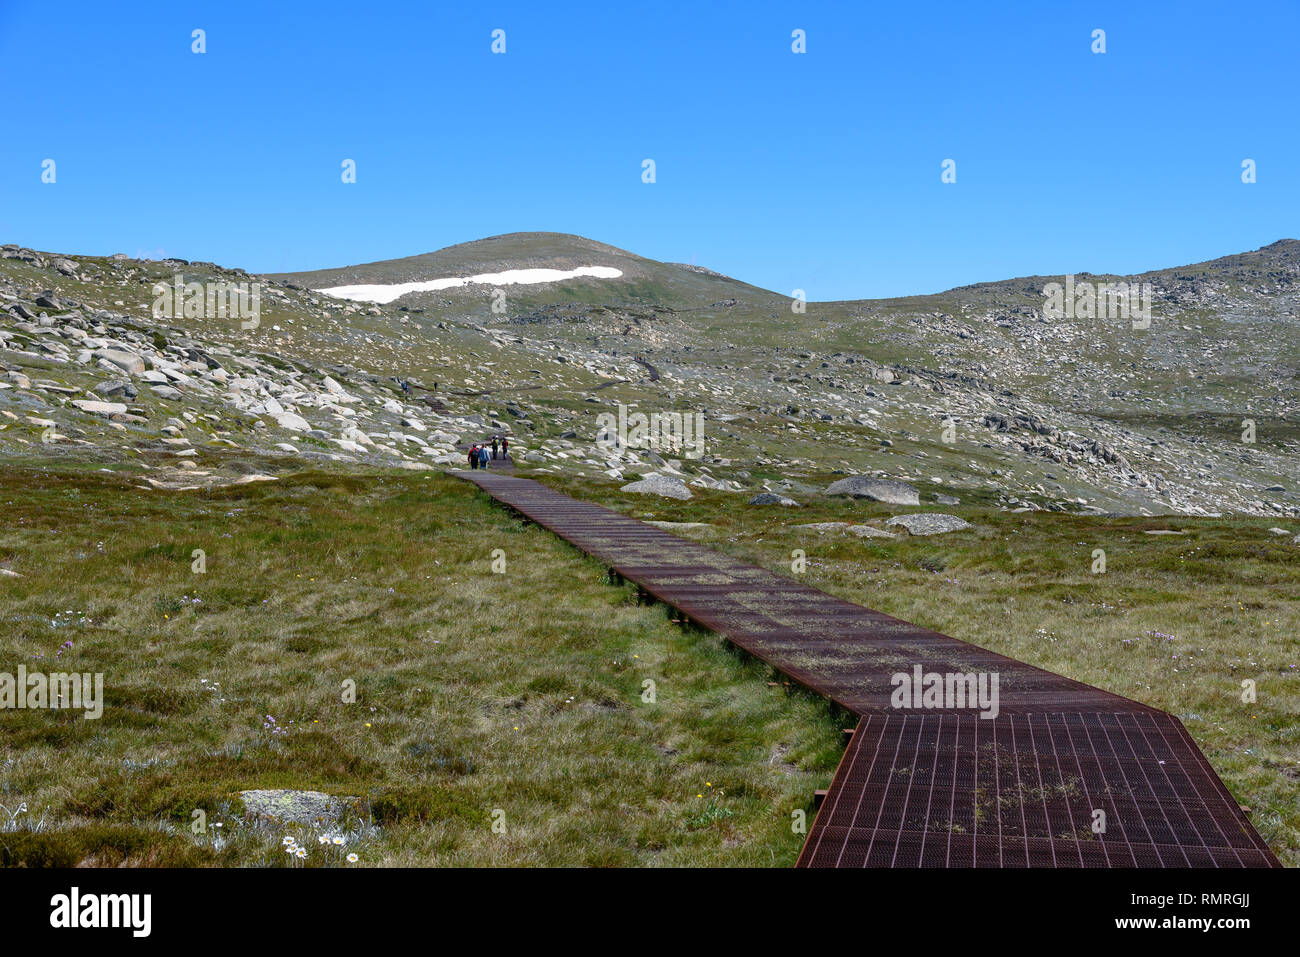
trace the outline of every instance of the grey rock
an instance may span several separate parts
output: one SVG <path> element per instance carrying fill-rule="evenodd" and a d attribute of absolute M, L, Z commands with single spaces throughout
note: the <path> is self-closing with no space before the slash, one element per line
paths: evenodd
<path fill-rule="evenodd" d="M 98 387 L 97 391 L 104 397 L 122 396 L 127 399 L 135 399 L 138 395 L 138 391 L 133 384 L 125 380 L 111 380 Z"/>
<path fill-rule="evenodd" d="M 677 499 L 684 500 L 692 498 L 692 494 L 685 484 L 679 479 L 657 473 L 652 473 L 641 480 L 630 483 L 622 487 L 622 491 L 643 494 L 654 494 Z"/>
<path fill-rule="evenodd" d="M 258 789 L 240 792 L 247 815 L 254 818 L 268 818 L 278 822 L 294 822 L 308 825 L 337 823 L 351 807 L 355 807 L 356 797 L 337 797 L 315 791 L 280 789 Z"/>
<path fill-rule="evenodd" d="M 110 349 L 100 349 L 91 353 L 94 357 L 108 362 L 129 374 L 139 374 L 144 372 L 146 367 L 143 359 L 139 356 L 125 351 Z"/>
<path fill-rule="evenodd" d="M 915 513 L 908 515 L 893 516 L 886 521 L 887 526 L 901 526 L 913 535 L 930 535 L 971 528 L 970 524 L 957 516 L 941 513 Z"/>
<path fill-rule="evenodd" d="M 753 505 L 777 505 L 798 507 L 799 503 L 791 498 L 768 492 L 763 492 L 756 495 L 749 499 L 748 504 Z"/>
<path fill-rule="evenodd" d="M 308 431 L 311 427 L 307 421 L 295 413 L 285 411 L 272 416 L 282 428 L 298 431 Z"/>
<path fill-rule="evenodd" d="M 846 495 L 856 498 L 864 498 L 889 504 L 904 505 L 920 505 L 918 489 L 905 482 L 862 476 L 852 476 L 832 483 L 825 491 L 830 495 Z"/>
<path fill-rule="evenodd" d="M 897 536 L 869 525 L 862 525 L 839 522 L 824 522 L 799 525 L 793 527 L 814 530 L 820 533 L 827 531 L 843 531 L 858 537 L 870 537 L 892 539 Z"/>
<path fill-rule="evenodd" d="M 858 537 L 886 538 L 891 539 L 897 537 L 890 533 L 869 525 L 858 525 L 852 524 L 846 526 L 845 531 Z"/>
<path fill-rule="evenodd" d="M 88 400 L 74 400 L 68 404 L 78 409 L 89 414 L 108 416 L 126 413 L 128 408 L 126 404 Z"/>

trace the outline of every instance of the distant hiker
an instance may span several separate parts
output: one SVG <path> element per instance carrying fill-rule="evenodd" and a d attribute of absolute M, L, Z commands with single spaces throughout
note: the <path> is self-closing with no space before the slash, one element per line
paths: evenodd
<path fill-rule="evenodd" d="M 498 457 L 499 438 L 493 435 L 491 442 L 491 458 L 495 461 Z"/>
<path fill-rule="evenodd" d="M 489 452 L 486 446 L 484 446 L 479 448 L 480 462 L 480 467 L 486 470 L 489 466 Z"/>
<path fill-rule="evenodd" d="M 403 393 L 410 393 L 410 387 L 409 383 L 405 380 L 401 380 L 400 384 L 402 389 Z"/>
<path fill-rule="evenodd" d="M 509 444 L 507 436 L 501 436 L 501 453 L 503 458 L 508 457 L 508 450 Z"/>
<path fill-rule="evenodd" d="M 479 451 L 477 445 L 473 445 L 468 452 L 468 459 L 471 470 L 474 470 L 478 468 L 479 457 L 478 453 Z"/>

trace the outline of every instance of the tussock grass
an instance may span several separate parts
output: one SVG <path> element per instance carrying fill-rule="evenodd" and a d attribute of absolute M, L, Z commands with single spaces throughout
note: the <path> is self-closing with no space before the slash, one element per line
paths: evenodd
<path fill-rule="evenodd" d="M 662 606 L 638 604 L 634 588 L 609 585 L 605 570 L 549 534 L 520 521 L 465 483 L 439 476 L 304 473 L 271 482 L 200 492 L 143 491 L 108 473 L 0 470 L 0 565 L 23 576 L 0 578 L 0 670 L 103 672 L 106 701 L 99 721 L 68 711 L 0 710 L 0 805 L 30 809 L 0 826 L 0 865 L 289 865 L 280 840 L 287 833 L 311 849 L 306 865 L 324 863 L 316 834 L 342 834 L 346 852 L 359 854 L 358 865 L 790 865 L 803 841 L 790 827 L 792 810 L 810 809 L 813 790 L 826 784 L 842 749 L 841 720 L 819 699 L 769 682 L 770 669 L 725 647 L 715 636 L 674 625 Z M 338 824 L 283 825 L 247 819 L 237 792 L 258 788 L 307 789 L 350 800 Z M 205 552 L 206 574 L 191 571 L 195 548 Z M 642 703 L 645 680 L 654 680 L 657 704 Z M 492 550 L 504 551 L 505 573 L 492 573 Z M 206 815 L 206 833 L 192 833 L 196 810 Z M 345 681 L 355 682 L 355 704 L 343 701 Z"/>

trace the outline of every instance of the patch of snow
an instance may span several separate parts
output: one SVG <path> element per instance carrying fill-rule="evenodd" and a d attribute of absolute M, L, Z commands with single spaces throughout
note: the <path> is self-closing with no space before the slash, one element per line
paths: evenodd
<path fill-rule="evenodd" d="M 573 278 L 586 277 L 610 279 L 622 276 L 622 270 L 605 266 L 586 266 L 568 270 L 545 268 L 516 269 L 465 277 L 453 277 L 426 281 L 391 284 L 365 284 L 330 287 L 314 290 L 337 298 L 384 304 L 390 303 L 404 295 L 415 292 L 440 290 L 474 284 L 481 284 L 497 286 L 554 282 Z"/>

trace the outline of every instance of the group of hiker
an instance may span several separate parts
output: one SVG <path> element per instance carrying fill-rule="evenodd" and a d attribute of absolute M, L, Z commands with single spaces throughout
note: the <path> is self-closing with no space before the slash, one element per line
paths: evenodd
<path fill-rule="evenodd" d="M 488 469 L 490 461 L 500 459 L 508 458 L 509 441 L 507 437 L 494 435 L 488 442 L 471 445 L 467 457 L 471 469 Z"/>

